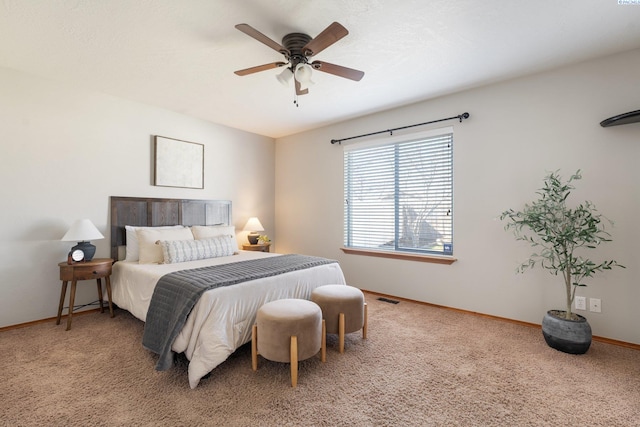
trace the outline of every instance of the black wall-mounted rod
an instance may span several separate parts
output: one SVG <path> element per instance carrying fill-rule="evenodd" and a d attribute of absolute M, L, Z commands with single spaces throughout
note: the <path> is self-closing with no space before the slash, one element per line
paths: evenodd
<path fill-rule="evenodd" d="M 459 115 L 437 120 L 430 121 L 422 123 L 389 129 L 355 136 L 341 139 L 332 139 L 330 144 L 340 144 L 345 141 L 353 139 L 365 137 L 389 132 L 392 136 L 393 131 L 401 130 L 418 126 L 421 126 L 434 123 L 456 119 L 459 119 L 460 123 L 464 119 L 470 118 L 469 112 L 464 113 Z"/>

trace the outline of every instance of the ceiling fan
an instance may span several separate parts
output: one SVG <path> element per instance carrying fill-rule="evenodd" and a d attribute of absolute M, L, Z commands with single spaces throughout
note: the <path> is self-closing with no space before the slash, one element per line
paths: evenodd
<path fill-rule="evenodd" d="M 312 70 L 316 70 L 356 81 L 361 80 L 365 72 L 317 60 L 310 62 L 309 58 L 316 55 L 348 34 L 348 30 L 337 22 L 334 22 L 314 38 L 304 33 L 291 33 L 284 36 L 281 44 L 271 39 L 247 24 L 239 24 L 234 27 L 260 42 L 284 55 L 285 61 L 275 62 L 235 71 L 236 75 L 243 76 L 275 68 L 286 67 L 276 78 L 286 86 L 293 77 L 295 83 L 296 95 L 303 95 L 308 93 L 308 86 L 313 83 L 311 79 Z"/>

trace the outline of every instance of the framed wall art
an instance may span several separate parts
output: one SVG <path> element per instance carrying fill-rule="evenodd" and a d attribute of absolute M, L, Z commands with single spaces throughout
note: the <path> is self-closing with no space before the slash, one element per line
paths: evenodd
<path fill-rule="evenodd" d="M 154 186 L 161 186 L 204 189 L 204 145 L 155 135 L 154 138 Z"/>

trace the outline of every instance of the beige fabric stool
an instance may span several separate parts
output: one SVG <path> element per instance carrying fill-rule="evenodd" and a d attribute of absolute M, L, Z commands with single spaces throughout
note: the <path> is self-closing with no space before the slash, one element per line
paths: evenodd
<path fill-rule="evenodd" d="M 339 334 L 339 347 L 340 353 L 344 353 L 344 337 L 346 333 L 350 333 L 362 329 L 363 340 L 367 338 L 367 306 L 364 300 L 364 295 L 360 289 L 346 285 L 325 285 L 317 288 L 312 291 L 311 300 L 320 306 L 326 325 L 326 333 Z"/>
<path fill-rule="evenodd" d="M 326 361 L 326 339 L 321 309 L 318 305 L 310 301 L 301 299 L 281 299 L 264 304 L 258 311 L 256 323 L 252 329 L 252 369 L 257 371 L 258 355 L 275 362 L 291 363 L 291 381 L 292 387 L 297 387 L 298 369 L 298 361 L 307 359 L 315 355 L 320 351 L 322 363 Z"/>

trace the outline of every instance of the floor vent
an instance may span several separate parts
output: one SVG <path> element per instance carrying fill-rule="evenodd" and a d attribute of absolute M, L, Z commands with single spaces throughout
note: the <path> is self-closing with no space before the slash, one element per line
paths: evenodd
<path fill-rule="evenodd" d="M 397 304 L 401 301 L 394 300 L 387 298 L 383 297 L 379 297 L 378 300 L 381 301 L 393 304 Z"/>

